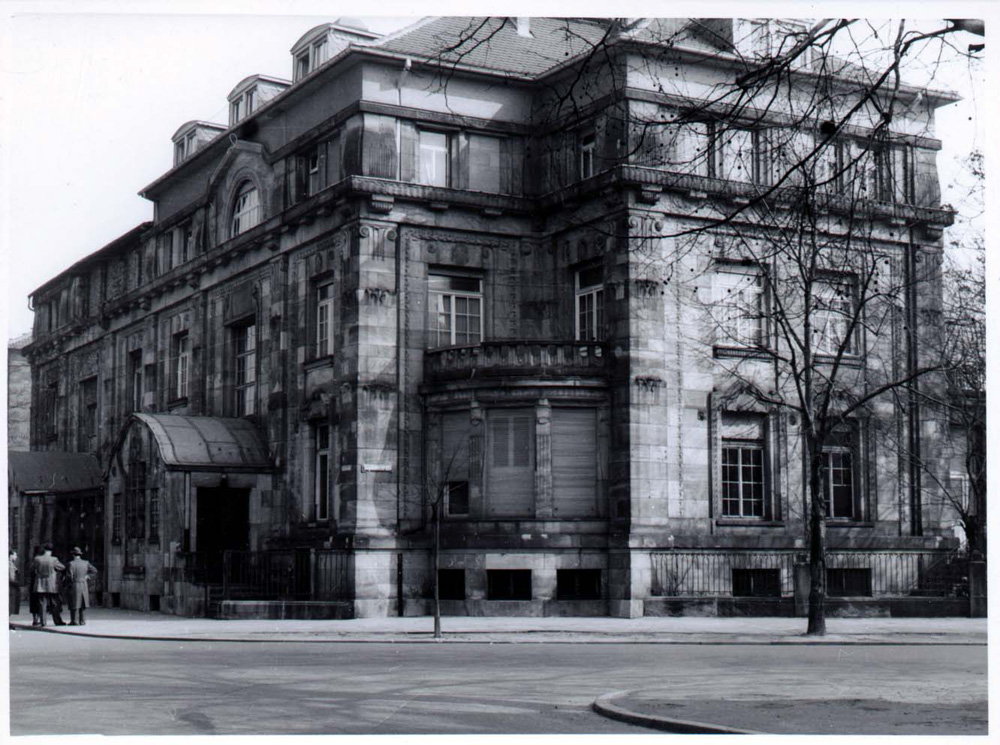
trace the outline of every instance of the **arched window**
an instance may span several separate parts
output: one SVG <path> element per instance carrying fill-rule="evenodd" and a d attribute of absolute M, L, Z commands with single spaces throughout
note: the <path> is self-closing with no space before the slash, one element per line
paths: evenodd
<path fill-rule="evenodd" d="M 239 187 L 233 206 L 231 226 L 231 237 L 234 237 L 261 223 L 261 212 L 259 196 L 259 192 L 250 180 L 243 182 Z"/>

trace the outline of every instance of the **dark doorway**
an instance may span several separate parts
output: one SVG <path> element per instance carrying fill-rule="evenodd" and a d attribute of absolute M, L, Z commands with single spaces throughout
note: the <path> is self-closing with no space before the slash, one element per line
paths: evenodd
<path fill-rule="evenodd" d="M 103 518 L 103 499 L 101 495 L 93 494 L 84 496 L 76 495 L 57 495 L 52 537 L 56 555 L 65 562 L 71 560 L 70 550 L 74 547 L 78 547 L 82 550 L 84 558 L 91 562 L 98 570 L 97 579 L 91 585 L 97 593 L 103 589 L 105 564 L 104 557 Z"/>
<path fill-rule="evenodd" d="M 197 488 L 197 510 L 196 541 L 197 551 L 203 558 L 210 582 L 222 582 L 223 551 L 246 551 L 249 547 L 249 489 L 215 488 Z"/>

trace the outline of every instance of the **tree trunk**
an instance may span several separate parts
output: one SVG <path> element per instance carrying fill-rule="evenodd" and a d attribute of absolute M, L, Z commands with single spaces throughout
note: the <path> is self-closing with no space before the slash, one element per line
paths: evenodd
<path fill-rule="evenodd" d="M 438 499 L 433 504 L 434 537 L 432 570 L 433 576 L 434 597 L 433 601 L 434 631 L 433 635 L 435 639 L 441 639 L 440 600 L 439 575 L 440 533 L 440 500 Z"/>
<path fill-rule="evenodd" d="M 825 604 L 826 596 L 825 527 L 825 507 L 821 483 L 822 451 L 817 452 L 817 443 L 808 441 L 809 462 L 810 531 L 809 529 L 810 583 L 807 635 L 821 636 L 826 634 Z"/>

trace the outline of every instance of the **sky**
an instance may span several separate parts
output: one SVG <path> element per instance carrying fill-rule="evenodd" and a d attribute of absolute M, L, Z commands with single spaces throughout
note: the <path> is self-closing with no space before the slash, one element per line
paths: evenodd
<path fill-rule="evenodd" d="M 152 204 L 136 194 L 172 166 L 171 136 L 182 123 L 194 119 L 227 123 L 227 94 L 242 78 L 255 73 L 291 78 L 290 46 L 313 26 L 345 16 L 361 17 L 358 4 L 289 0 L 283 4 L 136 0 L 128 4 L 107 0 L 0 2 L 0 24 L 3 28 L 3 67 L 0 73 L 0 109 L 3 113 L 0 207 L 0 268 L 7 281 L 6 320 L 8 339 L 30 330 L 32 319 L 26 295 L 69 266 L 152 216 Z M 955 88 L 965 100 L 939 111 L 938 130 L 945 147 L 938 160 L 945 188 L 955 179 L 954 159 L 982 140 L 983 91 L 974 87 L 963 63 L 949 63 L 933 86 Z M 384 0 L 370 9 L 391 15 L 363 19 L 372 31 L 389 32 L 417 19 L 406 15 L 417 7 L 423 12 L 471 13 L 467 5 L 449 8 Z M 562 14 L 558 5 L 508 3 L 507 13 Z M 606 4 L 574 4 L 574 13 L 599 15 Z M 751 15 L 745 4 L 727 14 L 725 5 L 712 4 L 714 15 Z M 943 201 L 959 202 L 961 193 L 946 193 Z M 924 74 L 917 66 L 909 74 L 917 83 Z M 683 16 L 685 8 L 671 4 L 671 13 Z M 810 15 L 827 4 L 809 4 Z"/>

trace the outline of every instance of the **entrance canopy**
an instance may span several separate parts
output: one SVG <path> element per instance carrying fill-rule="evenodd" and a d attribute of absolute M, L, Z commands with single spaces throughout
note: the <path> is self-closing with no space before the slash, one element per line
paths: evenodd
<path fill-rule="evenodd" d="M 8 487 L 18 493 L 69 493 L 101 490 L 103 485 L 100 463 L 94 455 L 86 453 L 8 451 Z"/>
<path fill-rule="evenodd" d="M 252 423 L 245 419 L 154 414 L 133 414 L 134 418 L 148 427 L 157 444 L 163 464 L 168 468 L 184 470 L 200 469 L 225 470 L 234 469 L 258 471 L 273 470 L 266 444 Z"/>

